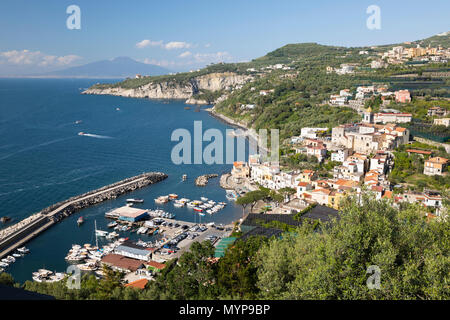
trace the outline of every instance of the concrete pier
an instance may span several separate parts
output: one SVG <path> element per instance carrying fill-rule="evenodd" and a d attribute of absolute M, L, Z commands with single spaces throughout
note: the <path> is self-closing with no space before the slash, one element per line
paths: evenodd
<path fill-rule="evenodd" d="M 0 259 L 7 255 L 54 224 L 64 218 L 80 210 L 107 200 L 113 199 L 121 195 L 163 180 L 167 178 L 166 174 L 159 172 L 149 172 L 130 178 L 115 183 L 66 200 L 46 208 L 39 212 L 23 220 L 18 223 L 0 231 Z"/>

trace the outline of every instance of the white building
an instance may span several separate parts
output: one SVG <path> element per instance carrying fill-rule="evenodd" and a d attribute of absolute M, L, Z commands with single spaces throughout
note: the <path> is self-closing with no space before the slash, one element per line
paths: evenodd
<path fill-rule="evenodd" d="M 349 149 L 345 148 L 339 148 L 339 149 L 332 153 L 331 156 L 331 161 L 335 161 L 343 163 L 347 158 L 349 155 Z"/>
<path fill-rule="evenodd" d="M 317 133 L 321 131 L 326 131 L 329 129 L 327 128 L 310 128 L 306 127 L 301 129 L 301 133 L 300 137 L 304 138 L 315 139 L 317 138 Z"/>

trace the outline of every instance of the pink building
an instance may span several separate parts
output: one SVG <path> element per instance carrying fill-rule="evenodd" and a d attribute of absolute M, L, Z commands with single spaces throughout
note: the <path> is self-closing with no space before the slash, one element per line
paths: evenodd
<path fill-rule="evenodd" d="M 404 103 L 411 102 L 411 98 L 410 93 L 408 90 L 398 90 L 400 91 L 395 91 L 395 98 L 396 102 Z"/>

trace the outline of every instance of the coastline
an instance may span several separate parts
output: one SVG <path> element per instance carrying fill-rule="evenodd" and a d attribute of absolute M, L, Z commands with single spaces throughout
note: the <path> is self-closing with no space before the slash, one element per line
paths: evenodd
<path fill-rule="evenodd" d="M 211 116 L 226 123 L 227 124 L 238 128 L 243 130 L 244 132 L 245 137 L 249 139 L 253 139 L 256 143 L 258 146 L 258 148 L 262 148 L 258 144 L 259 138 L 259 136 L 257 132 L 253 129 L 249 129 L 247 126 L 240 122 L 232 119 L 226 116 L 215 111 L 215 106 L 211 107 L 213 108 L 205 108 L 204 110 L 208 112 Z M 269 153 L 269 150 L 267 148 L 263 148 L 264 149 L 266 153 Z"/>

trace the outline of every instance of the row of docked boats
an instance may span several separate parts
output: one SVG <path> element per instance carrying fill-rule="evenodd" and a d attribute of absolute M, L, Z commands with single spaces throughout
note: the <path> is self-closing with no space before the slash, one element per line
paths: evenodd
<path fill-rule="evenodd" d="M 201 201 L 199 200 L 194 200 L 186 203 L 187 208 L 191 208 L 195 211 L 200 215 L 204 215 L 204 211 L 207 213 L 212 215 L 212 214 L 216 213 L 221 210 L 226 206 L 226 202 L 216 202 L 207 198 L 203 197 L 201 197 Z"/>
<path fill-rule="evenodd" d="M 93 265 L 94 262 L 100 262 L 101 258 L 105 255 L 113 252 L 116 247 L 120 245 L 128 239 L 126 238 L 120 238 L 120 239 L 105 245 L 100 248 L 97 246 L 93 246 L 90 244 L 85 244 L 81 246 L 77 244 L 72 245 L 72 247 L 69 251 L 65 259 L 68 263 L 75 264 L 82 270 L 87 271 L 93 271 L 98 270 Z M 77 265 L 79 264 L 85 264 L 83 265 Z"/>
<path fill-rule="evenodd" d="M 32 279 L 37 282 L 55 282 L 60 281 L 64 279 L 66 275 L 65 273 L 53 272 L 49 270 L 44 269 L 40 269 L 36 272 L 32 272 Z"/>
<path fill-rule="evenodd" d="M 25 256 L 26 254 L 30 252 L 26 247 L 22 247 L 18 249 L 14 253 L 0 260 L 0 271 L 2 272 L 8 267 L 15 262 L 20 258 Z"/>
<path fill-rule="evenodd" d="M 176 215 L 165 211 L 160 209 L 156 209 L 154 210 L 149 210 L 148 213 L 151 217 L 157 217 L 162 218 L 171 219 L 175 218 Z"/>

